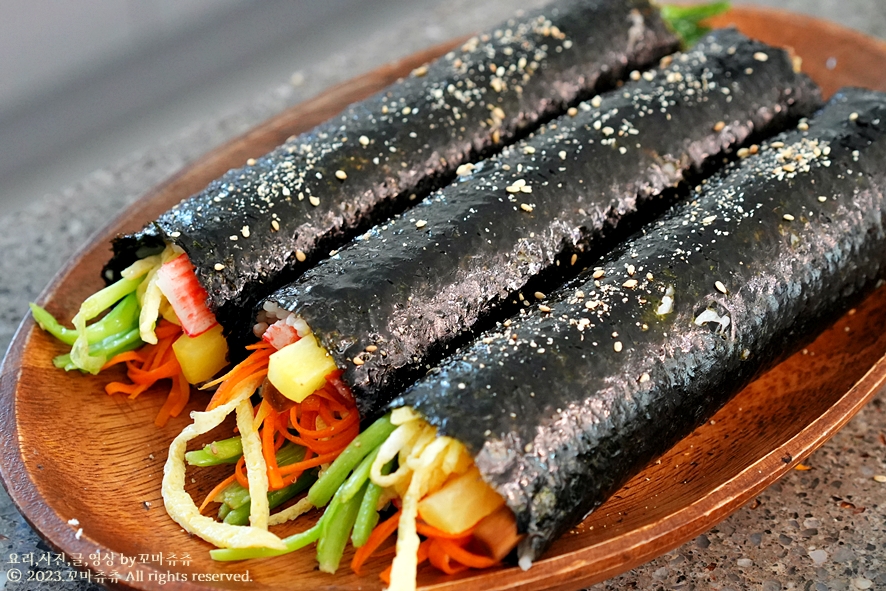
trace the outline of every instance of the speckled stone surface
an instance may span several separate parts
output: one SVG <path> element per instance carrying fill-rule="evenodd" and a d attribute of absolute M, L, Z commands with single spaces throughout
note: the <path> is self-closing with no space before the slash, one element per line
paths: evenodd
<path fill-rule="evenodd" d="M 594 591 L 630 589 L 655 590 L 747 589 L 774 590 L 886 589 L 886 485 L 873 478 L 886 472 L 886 399 L 881 392 L 851 423 L 803 463 L 811 469 L 794 471 L 709 532 L 675 550 L 625 574 L 593 587 Z M 283 109 L 320 92 L 331 85 L 432 44 L 494 24 L 513 11 L 517 3 L 502 0 L 448 0 L 429 13 L 406 17 L 365 38 L 365 50 L 355 54 L 333 54 L 303 71 L 303 81 L 297 86 L 286 84 L 270 89 L 257 89 L 255 100 L 235 113 L 208 115 L 164 142 L 125 157 L 16 212 L 0 218 L 0 277 L 0 349 L 6 349 L 28 306 L 70 256 L 112 217 L 143 193 L 212 148 L 241 133 Z M 45 553 L 49 549 L 25 522 L 0 490 L 0 589 L 81 591 L 102 588 L 65 566 L 37 567 L 9 564 L 9 554 Z M 881 0 L 766 0 L 759 3 L 825 17 L 874 35 L 886 38 L 886 4 Z M 53 572 L 65 582 L 27 581 L 29 569 Z M 527 8 L 545 4 L 540 0 L 520 3 Z M 16 581 L 14 572 L 22 573 L 25 580 Z"/>

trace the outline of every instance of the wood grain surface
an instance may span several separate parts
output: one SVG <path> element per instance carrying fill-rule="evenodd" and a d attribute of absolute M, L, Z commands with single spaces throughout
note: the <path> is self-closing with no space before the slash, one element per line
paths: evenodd
<path fill-rule="evenodd" d="M 209 545 L 183 532 L 165 513 L 159 489 L 168 443 L 189 421 L 186 413 L 157 430 L 152 421 L 162 401 L 162 391 L 155 389 L 135 400 L 104 394 L 103 385 L 122 371 L 96 377 L 60 372 L 50 363 L 62 348 L 27 317 L 16 334 L 0 375 L 0 478 L 28 522 L 54 547 L 70 556 L 104 554 L 102 563 L 86 565 L 97 574 L 119 573 L 120 581 L 112 586 L 129 589 L 382 589 L 377 573 L 388 565 L 390 556 L 369 561 L 364 577 L 357 577 L 345 566 L 335 578 L 316 571 L 313 551 L 246 563 L 215 563 L 208 558 Z M 515 566 L 448 577 L 421 568 L 418 583 L 424 589 L 576 589 L 608 578 L 680 545 L 720 521 L 811 453 L 847 422 L 886 382 L 886 319 L 886 288 L 881 288 L 804 350 L 755 381 L 705 425 L 647 469 L 554 546 L 545 557 L 525 573 Z M 108 240 L 118 232 L 135 230 L 179 200 L 203 188 L 211 179 L 334 115 L 351 102 L 364 98 L 459 42 L 454 40 L 353 80 L 293 108 L 207 156 L 147 195 L 113 223 L 54 279 L 39 300 L 53 313 L 69 319 L 85 297 L 101 286 L 99 271 L 110 253 Z M 803 59 L 803 68 L 830 94 L 847 83 L 886 91 L 886 44 L 829 23 L 784 12 L 738 8 L 716 23 L 734 23 L 747 34 L 776 45 L 789 46 Z M 214 469 L 189 470 L 190 492 L 200 499 L 221 476 Z M 278 530 L 283 536 L 306 528 L 316 517 L 305 517 Z M 200 409 L 207 400 L 198 394 L 188 410 Z M 197 581 L 197 575 L 215 575 L 216 582 Z M 229 437 L 230 423 L 214 434 Z M 250 583 L 223 579 L 236 574 Z"/>

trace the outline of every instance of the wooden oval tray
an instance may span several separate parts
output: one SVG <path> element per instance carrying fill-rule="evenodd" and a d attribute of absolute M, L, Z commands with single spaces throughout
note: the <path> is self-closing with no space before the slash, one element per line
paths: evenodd
<path fill-rule="evenodd" d="M 62 373 L 50 363 L 62 349 L 26 317 L 15 336 L 0 376 L 0 476 L 10 495 L 29 523 L 53 546 L 106 580 L 109 586 L 137 589 L 382 589 L 377 575 L 391 557 L 370 561 L 365 577 L 356 577 L 346 566 L 334 577 L 317 572 L 312 550 L 262 561 L 218 563 L 209 560 L 207 544 L 186 534 L 167 517 L 158 491 L 168 443 L 188 421 L 187 413 L 158 430 L 152 423 L 163 397 L 146 395 L 134 400 L 103 394 L 107 378 Z M 425 589 L 577 589 L 620 573 L 674 548 L 714 525 L 785 473 L 835 433 L 881 388 L 886 377 L 886 289 L 880 289 L 812 344 L 753 383 L 706 424 L 646 470 L 553 547 L 527 572 L 512 567 L 448 577 L 421 569 L 418 584 Z M 265 153 L 291 135 L 306 130 L 452 47 L 456 42 L 433 48 L 345 83 L 291 109 L 205 157 L 137 202 L 58 274 L 39 300 L 53 313 L 69 319 L 86 296 L 100 287 L 99 270 L 109 255 L 109 239 L 118 232 L 135 230 L 177 201 L 203 188 L 210 180 L 251 157 Z M 886 44 L 827 22 L 783 12 L 742 7 L 717 20 L 717 24 L 735 23 L 744 33 L 775 45 L 790 46 L 803 60 L 803 67 L 829 95 L 844 84 L 886 90 Z M 220 476 L 210 470 L 190 471 L 192 494 L 201 499 Z M 312 519 L 305 518 L 281 530 L 284 535 L 305 528 Z M 199 395 L 189 411 L 206 403 Z"/>

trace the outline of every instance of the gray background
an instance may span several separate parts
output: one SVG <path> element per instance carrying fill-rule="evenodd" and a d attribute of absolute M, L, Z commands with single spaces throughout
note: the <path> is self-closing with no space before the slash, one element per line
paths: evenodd
<path fill-rule="evenodd" d="M 5 0 L 0 11 L 0 229 L 0 350 L 5 350 L 28 305 L 75 250 L 121 208 L 202 154 L 278 112 L 344 80 L 432 44 L 495 24 L 519 7 L 542 5 L 544 1 L 469 0 L 325 0 L 267 0 L 259 4 L 237 0 L 78 0 Z M 680 548 L 594 589 L 815 589 L 886 589 L 886 487 L 872 478 L 886 473 L 885 400 L 882 394 L 830 442 L 804 462 L 813 469 L 790 474 L 712 530 Z M 881 0 L 767 0 L 760 3 L 824 17 L 886 39 L 886 4 Z M 0 491 L 0 563 L 0 589 L 36 589 L 35 584 L 6 581 L 4 555 L 46 549 Z M 69 586 L 45 585 L 46 589 L 84 589 L 96 586 L 83 583 Z"/>

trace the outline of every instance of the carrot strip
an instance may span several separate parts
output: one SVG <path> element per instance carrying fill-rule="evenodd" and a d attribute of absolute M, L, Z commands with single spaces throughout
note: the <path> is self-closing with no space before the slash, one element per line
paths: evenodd
<path fill-rule="evenodd" d="M 469 528 L 468 530 L 454 534 L 450 534 L 420 521 L 416 521 L 416 532 L 429 538 L 445 539 L 449 539 L 459 544 L 466 543 L 470 540 L 473 534 L 473 528 Z"/>
<path fill-rule="evenodd" d="M 500 562 L 490 557 L 480 555 L 473 553 L 458 545 L 451 540 L 443 538 L 434 538 L 435 544 L 439 544 L 440 548 L 453 559 L 468 567 L 481 569 L 491 567 Z"/>
<path fill-rule="evenodd" d="M 276 459 L 275 436 L 276 431 L 275 426 L 277 415 L 275 410 L 269 409 L 261 430 L 262 453 L 264 457 L 267 468 L 267 472 L 269 483 L 269 487 L 274 490 L 283 488 L 282 476 Z"/>
<path fill-rule="evenodd" d="M 243 347 L 247 350 L 255 351 L 256 350 L 266 349 L 273 348 L 273 345 L 265 341 L 257 341 L 259 342 Z"/>
<path fill-rule="evenodd" d="M 234 482 L 236 478 L 236 474 L 232 474 L 221 482 L 209 492 L 199 507 L 199 511 L 202 515 L 203 511 L 208 504 L 229 485 Z"/>
<path fill-rule="evenodd" d="M 112 366 L 122 362 L 133 361 L 144 362 L 144 357 L 138 350 L 134 350 L 117 354 L 117 355 L 108 360 L 102 368 L 104 370 Z"/>
<path fill-rule="evenodd" d="M 386 539 L 396 531 L 400 520 L 401 511 L 397 511 L 396 513 L 386 520 L 375 527 L 364 545 L 357 549 L 351 563 L 351 569 L 360 576 L 362 567 L 365 562 Z"/>
<path fill-rule="evenodd" d="M 468 569 L 466 565 L 457 563 L 453 564 L 451 556 L 447 553 L 438 539 L 433 539 L 429 547 L 428 554 L 429 560 L 434 567 L 446 574 L 456 574 Z"/>
<path fill-rule="evenodd" d="M 235 476 L 238 483 L 242 486 L 247 489 L 249 488 L 248 478 L 245 469 L 245 460 L 243 455 L 238 460 L 235 467 Z"/>

